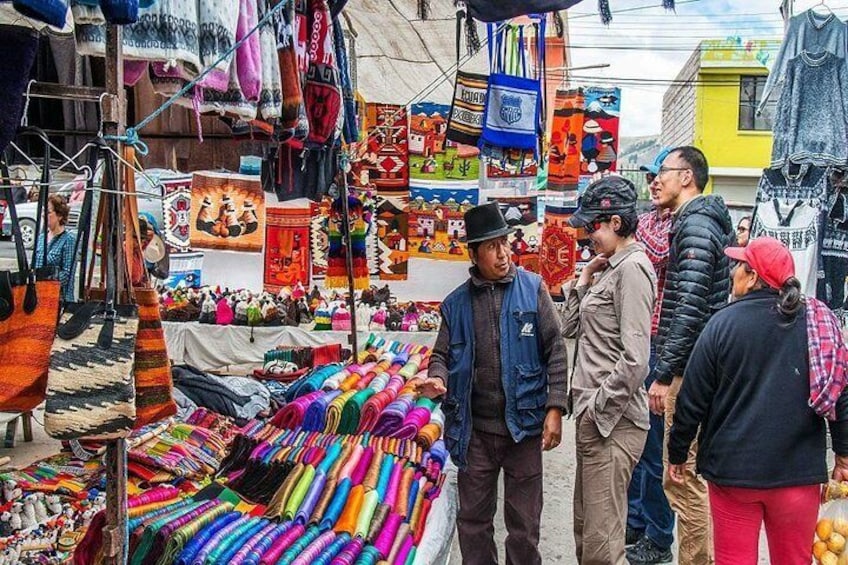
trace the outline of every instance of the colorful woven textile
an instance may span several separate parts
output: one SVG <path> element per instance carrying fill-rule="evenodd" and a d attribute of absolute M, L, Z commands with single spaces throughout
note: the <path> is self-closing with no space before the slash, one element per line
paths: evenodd
<path fill-rule="evenodd" d="M 351 194 L 348 198 L 348 218 L 344 217 L 341 199 L 334 201 L 332 206 L 329 227 L 329 244 L 328 265 L 325 286 L 329 288 L 348 288 L 346 256 L 346 247 L 343 243 L 343 222 L 347 221 L 350 232 L 350 245 L 352 257 L 354 288 L 358 290 L 363 290 L 369 288 L 370 282 L 365 238 L 369 228 L 370 214 L 366 209 L 362 199 Z"/>
<path fill-rule="evenodd" d="M 447 123 L 450 107 L 446 105 L 425 102 L 412 105 L 410 111 L 409 146 L 410 162 L 410 178 L 425 184 L 431 181 L 435 184 L 448 180 L 470 181 L 476 187 L 479 171 L 478 152 L 446 140 Z"/>
<path fill-rule="evenodd" d="M 575 198 L 580 174 L 580 151 L 579 142 L 582 137 L 584 102 L 584 96 L 581 88 L 571 90 L 557 90 L 554 105 L 548 168 L 548 190 L 564 192 L 570 192 Z"/>
<path fill-rule="evenodd" d="M 173 386 L 170 361 L 168 355 L 160 315 L 158 291 L 150 288 L 135 290 L 139 318 L 138 331 L 136 338 L 133 369 L 136 393 L 136 417 L 135 430 L 177 414 L 177 406 L 173 399 Z"/>
<path fill-rule="evenodd" d="M 592 87 L 584 89 L 585 101 L 584 121 L 582 129 L 581 152 L 582 159 L 580 172 L 582 176 L 592 177 L 598 173 L 616 170 L 618 147 L 618 138 L 621 102 L 621 92 L 619 88 Z"/>
<path fill-rule="evenodd" d="M 332 199 L 326 198 L 319 202 L 310 203 L 310 246 L 312 265 L 312 277 L 315 279 L 325 279 L 328 264 L 329 242 L 329 220 L 332 203 Z"/>
<path fill-rule="evenodd" d="M 194 174 L 192 178 L 191 233 L 191 247 L 198 248 L 258 252 L 262 250 L 265 231 L 265 207 L 264 194 L 258 177 L 233 174 L 204 172 Z"/>
<path fill-rule="evenodd" d="M 540 269 L 539 262 L 539 251 L 541 242 L 540 223 L 537 213 L 538 206 L 537 197 L 490 197 L 488 201 L 497 201 L 508 225 L 517 229 L 508 237 L 512 253 L 512 259 L 515 264 L 533 272 L 538 273 Z"/>
<path fill-rule="evenodd" d="M 377 226 L 379 265 L 378 264 L 380 280 L 406 280 L 408 275 L 409 242 L 408 238 L 409 230 L 409 209 L 407 203 L 400 207 L 395 203 L 396 199 L 377 198 Z"/>
<path fill-rule="evenodd" d="M 414 187 L 411 192 L 409 219 L 409 248 L 412 256 L 421 258 L 464 261 L 468 260 L 467 250 L 464 241 L 466 236 L 464 217 L 464 213 L 478 202 L 478 190 L 452 190 L 430 189 Z"/>
<path fill-rule="evenodd" d="M 190 176 L 161 180 L 164 187 L 163 209 L 164 239 L 171 253 L 182 253 L 191 251 L 191 226 L 192 180 Z"/>
<path fill-rule="evenodd" d="M 264 261 L 264 290 L 275 294 L 285 287 L 293 287 L 299 283 L 306 287 L 310 286 L 310 246 L 309 242 L 311 217 L 309 209 L 270 208 L 266 209 L 266 237 Z"/>
<path fill-rule="evenodd" d="M 408 193 L 409 177 L 409 164 L 407 122 L 407 110 L 402 106 L 386 104 L 367 103 L 367 122 L 369 126 L 369 134 L 364 159 L 370 168 L 370 181 L 381 195 L 404 195 Z"/>
<path fill-rule="evenodd" d="M 575 208 L 567 208 L 547 206 L 545 210 L 545 219 L 540 254 L 541 275 L 549 290 L 552 295 L 561 294 L 563 284 L 575 276 L 577 256 L 577 230 L 568 226 L 567 221 L 574 212 Z"/>

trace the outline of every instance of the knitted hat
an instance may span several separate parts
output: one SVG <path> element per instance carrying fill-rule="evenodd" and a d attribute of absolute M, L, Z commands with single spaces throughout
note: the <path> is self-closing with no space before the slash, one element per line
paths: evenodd
<path fill-rule="evenodd" d="M 52 26 L 60 28 L 64 27 L 68 10 L 68 6 L 66 2 L 62 0 L 13 0 L 13 5 L 17 11 L 24 15 L 44 22 Z"/>

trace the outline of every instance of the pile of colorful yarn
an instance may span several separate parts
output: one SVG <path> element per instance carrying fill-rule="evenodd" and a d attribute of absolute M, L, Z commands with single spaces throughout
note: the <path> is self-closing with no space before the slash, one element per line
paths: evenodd
<path fill-rule="evenodd" d="M 418 397 L 417 384 L 426 376 L 426 369 L 429 363 L 429 352 L 426 348 L 384 341 L 372 335 L 367 345 L 368 349 L 357 356 L 357 362 L 345 366 L 336 364 L 320 367 L 293 384 L 287 391 L 288 404 L 273 417 L 272 423 L 280 428 L 291 429 L 302 426 L 305 430 L 347 434 L 371 432 L 383 436 L 414 440 L 426 448 L 432 445 L 441 435 L 445 418 L 437 405 L 428 399 Z"/>
<path fill-rule="evenodd" d="M 234 544 L 256 554 L 260 563 L 375 563 L 379 561 L 402 564 L 411 562 L 424 533 L 426 521 L 433 501 L 440 493 L 444 477 L 442 473 L 447 455 L 443 442 L 439 440 L 426 452 L 413 441 L 370 435 L 339 435 L 301 430 L 281 430 L 273 426 L 254 427 L 235 440 L 231 454 L 222 464 L 222 473 L 233 490 L 264 508 L 262 519 L 243 516 L 221 518 L 223 529 L 239 522 L 230 532 L 241 537 Z M 254 540 L 248 532 L 261 532 L 266 534 Z"/>
<path fill-rule="evenodd" d="M 179 423 L 171 423 L 163 430 L 128 451 L 128 471 L 133 475 L 151 483 L 169 482 L 178 477 L 182 477 L 200 480 L 216 472 L 221 461 L 226 454 L 226 442 L 215 432 L 203 426 Z"/>

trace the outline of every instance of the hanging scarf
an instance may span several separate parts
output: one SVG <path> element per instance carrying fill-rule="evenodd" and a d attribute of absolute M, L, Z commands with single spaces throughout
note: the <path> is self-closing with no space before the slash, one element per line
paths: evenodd
<path fill-rule="evenodd" d="M 839 321 L 830 309 L 821 301 L 808 297 L 806 301 L 806 320 L 807 324 L 810 370 L 810 395 L 809 404 L 819 416 L 825 417 L 832 422 L 836 420 L 836 403 L 848 383 L 848 354 Z"/>

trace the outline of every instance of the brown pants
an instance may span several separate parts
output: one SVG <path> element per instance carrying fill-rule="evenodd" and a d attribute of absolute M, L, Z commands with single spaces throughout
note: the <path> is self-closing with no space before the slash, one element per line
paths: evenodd
<path fill-rule="evenodd" d="M 677 513 L 679 545 L 678 560 L 679 565 L 709 565 L 714 563 L 712 532 L 707 484 L 696 472 L 696 460 L 698 448 L 697 437 L 691 445 L 686 463 L 683 484 L 672 482 L 668 474 L 668 441 L 675 411 L 677 399 L 682 383 L 682 377 L 674 377 L 668 392 L 665 408 L 665 429 L 663 447 L 663 463 L 664 467 L 663 484 L 666 495 L 671 507 Z"/>
<path fill-rule="evenodd" d="M 463 565 L 490 565 L 498 563 L 498 553 L 494 538 L 494 518 L 497 508 L 498 480 L 502 468 L 504 472 L 504 519 L 508 534 L 505 543 L 507 564 L 524 565 L 537 565 L 542 563 L 538 548 L 542 505 L 543 480 L 541 436 L 528 438 L 517 444 L 509 437 L 473 431 L 467 453 L 467 468 L 458 473 L 459 512 L 457 524 Z"/>
<path fill-rule="evenodd" d="M 647 432 L 623 417 L 606 439 L 600 434 L 594 421 L 584 412 L 576 422 L 576 442 L 577 464 L 573 509 L 577 561 L 582 565 L 626 565 L 625 548 L 625 531 L 628 508 L 627 491 L 633 471 L 641 456 L 647 437 Z"/>

